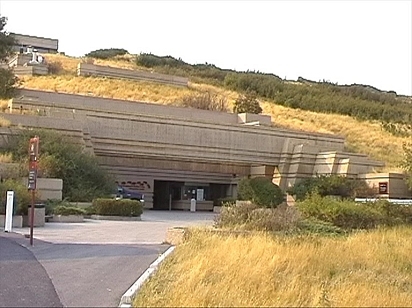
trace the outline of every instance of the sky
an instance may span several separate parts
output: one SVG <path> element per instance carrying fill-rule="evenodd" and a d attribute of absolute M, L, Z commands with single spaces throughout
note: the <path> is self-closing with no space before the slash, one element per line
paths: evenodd
<path fill-rule="evenodd" d="M 412 95 L 412 0 L 390 1 L 334 1 L 299 1 L 295 0 L 285 1 L 215 1 L 162 1 L 158 0 L 146 1 L 82 1 L 78 0 L 64 1 L 55 0 L 39 1 L 0 0 L 0 15 L 8 17 L 7 31 L 18 33 L 59 39 L 59 50 L 71 56 L 81 56 L 93 50 L 104 48 L 123 48 L 134 54 L 150 52 L 160 56 L 170 55 L 192 64 L 208 62 L 224 69 L 251 70 L 274 74 L 286 79 L 295 80 L 299 77 L 316 81 L 325 80 L 340 84 L 364 84 L 403 95 Z"/>

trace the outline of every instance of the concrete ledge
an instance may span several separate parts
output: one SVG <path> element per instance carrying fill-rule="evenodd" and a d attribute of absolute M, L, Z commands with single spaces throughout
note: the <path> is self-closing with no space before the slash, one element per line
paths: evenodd
<path fill-rule="evenodd" d="M 34 227 L 44 227 L 45 225 L 45 208 L 39 208 L 35 207 L 34 210 Z M 30 218 L 31 212 L 31 208 L 29 205 L 28 210 L 28 215 L 24 215 L 23 218 L 23 227 L 29 227 L 30 225 Z"/>
<path fill-rule="evenodd" d="M 168 244 L 173 245 L 178 245 L 184 242 L 185 237 L 188 228 L 182 227 L 172 227 L 174 228 L 170 228 L 167 230 L 165 242 Z"/>
<path fill-rule="evenodd" d="M 214 206 L 213 208 L 213 212 L 216 213 L 220 213 L 221 211 L 222 206 Z"/>
<path fill-rule="evenodd" d="M 138 291 L 142 286 L 145 281 L 157 270 L 161 262 L 163 262 L 166 257 L 174 251 L 175 247 L 171 246 L 150 265 L 149 267 L 136 281 L 123 295 L 121 298 L 120 302 L 119 307 L 131 307 L 133 303 L 134 298 L 136 295 Z"/>
<path fill-rule="evenodd" d="M 91 219 L 96 220 L 102 220 L 119 221 L 141 221 L 141 217 L 140 216 L 136 217 L 115 216 L 114 216 L 96 215 L 91 215 Z"/>
<path fill-rule="evenodd" d="M 23 224 L 23 217 L 21 215 L 17 215 L 12 217 L 12 228 L 22 228 Z M 5 215 L 0 215 L 0 227 L 5 227 Z"/>
<path fill-rule="evenodd" d="M 70 223 L 75 223 L 84 222 L 84 218 L 83 215 L 55 215 L 48 221 L 51 222 Z"/>

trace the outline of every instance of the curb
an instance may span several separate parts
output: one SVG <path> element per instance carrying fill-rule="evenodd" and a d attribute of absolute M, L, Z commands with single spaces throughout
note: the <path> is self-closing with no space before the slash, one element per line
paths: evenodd
<path fill-rule="evenodd" d="M 122 308 L 132 307 L 132 302 L 136 294 L 143 284 L 157 269 L 159 265 L 163 262 L 166 257 L 174 251 L 175 247 L 176 246 L 171 246 L 152 263 L 146 270 L 135 282 L 122 296 L 118 307 L 124 307 Z"/>

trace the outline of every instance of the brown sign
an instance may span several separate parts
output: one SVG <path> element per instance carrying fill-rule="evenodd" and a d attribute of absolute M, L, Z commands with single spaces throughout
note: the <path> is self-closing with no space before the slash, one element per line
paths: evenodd
<path fill-rule="evenodd" d="M 379 194 L 387 194 L 388 192 L 388 182 L 380 182 L 379 185 Z"/>

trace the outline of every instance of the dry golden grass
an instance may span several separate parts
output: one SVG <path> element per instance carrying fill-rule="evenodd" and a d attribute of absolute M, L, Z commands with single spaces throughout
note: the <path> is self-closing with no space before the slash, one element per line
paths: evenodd
<path fill-rule="evenodd" d="M 0 99 L 0 109 L 4 112 L 8 107 L 9 100 L 4 99 Z"/>
<path fill-rule="evenodd" d="M 134 56 L 129 55 L 125 56 L 120 56 L 114 59 L 109 60 L 91 59 L 84 57 L 70 57 L 58 54 L 46 54 L 45 57 L 47 63 L 61 63 L 63 69 L 63 73 L 71 75 L 75 75 L 77 68 L 79 62 L 86 61 L 90 61 L 96 65 L 100 65 L 116 67 L 128 69 L 135 69 L 137 68 Z M 144 70 L 149 70 L 146 68 L 139 67 L 139 69 Z"/>
<path fill-rule="evenodd" d="M 297 129 L 310 132 L 337 134 L 345 138 L 345 143 L 348 150 L 369 155 L 371 158 L 385 162 L 386 166 L 385 170 L 389 169 L 393 171 L 400 170 L 399 165 L 403 153 L 402 144 L 409 139 L 405 137 L 397 137 L 387 132 L 382 130 L 380 124 L 376 122 L 365 121 L 361 121 L 351 117 L 342 115 L 318 113 L 296 109 L 292 109 L 266 102 L 261 104 L 265 114 L 270 114 L 275 125 L 292 129 Z"/>
<path fill-rule="evenodd" d="M 25 77 L 22 82 L 24 88 L 37 89 L 75 94 L 79 94 L 96 96 L 109 98 L 126 99 L 124 100 L 151 102 L 162 104 L 170 104 L 181 99 L 183 96 L 188 95 L 197 90 L 193 89 L 146 82 L 140 82 L 129 80 L 122 80 L 105 78 L 89 77 L 78 77 L 74 78 L 66 75 L 64 76 L 53 76 Z"/>
<path fill-rule="evenodd" d="M 374 307 L 379 306 L 412 307 L 412 249 L 412 228 L 403 227 L 387 230 L 379 230 L 355 234 L 346 238 L 299 237 L 277 238 L 262 234 L 245 237 L 224 237 L 206 232 L 198 232 L 186 243 L 177 247 L 173 255 L 162 264 L 157 272 L 142 288 L 135 299 L 134 306 L 181 307 L 214 307 L 269 306 L 274 307 L 285 306 L 290 307 L 303 306 Z"/>
<path fill-rule="evenodd" d="M 47 55 L 46 58 L 49 63 L 61 62 L 64 71 L 62 75 L 54 76 L 26 77 L 22 79 L 23 87 L 28 88 L 105 97 L 162 104 L 177 104 L 184 96 L 199 92 L 210 91 L 226 98 L 230 109 L 238 96 L 237 92 L 231 91 L 208 85 L 191 83 L 189 88 L 184 88 L 138 81 L 88 77 L 74 77 L 77 65 L 83 59 L 56 55 Z M 333 114 L 325 114 L 288 108 L 263 101 L 261 103 L 264 113 L 272 116 L 272 120 L 276 126 L 292 129 L 312 132 L 338 134 L 346 138 L 346 146 L 348 150 L 366 154 L 372 158 L 385 162 L 387 167 L 381 171 L 399 171 L 398 165 L 402 157 L 402 143 L 408 141 L 408 138 L 396 137 L 382 130 L 379 124 L 367 121 L 360 121 L 350 117 Z M 116 60 L 94 60 L 95 64 L 127 68 L 136 68 L 134 56 L 120 57 Z M 139 69 L 148 69 L 139 67 Z"/>
<path fill-rule="evenodd" d="M 0 153 L 0 163 L 11 163 L 13 162 L 13 158 L 11 153 Z"/>
<path fill-rule="evenodd" d="M 12 124 L 11 123 L 9 120 L 5 119 L 2 117 L 0 117 L 0 127 L 8 127 Z"/>

